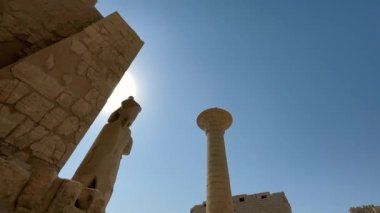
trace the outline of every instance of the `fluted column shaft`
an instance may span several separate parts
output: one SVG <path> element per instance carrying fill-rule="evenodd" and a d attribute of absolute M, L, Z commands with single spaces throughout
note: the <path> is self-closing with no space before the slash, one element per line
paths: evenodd
<path fill-rule="evenodd" d="M 208 145 L 207 152 L 207 198 L 206 213 L 233 213 L 232 199 L 228 169 L 225 147 L 224 142 L 224 131 L 211 131 L 207 133 L 207 147 Z"/>
<path fill-rule="evenodd" d="M 225 130 L 229 128 L 232 123 L 232 116 L 225 110 L 217 108 L 212 108 L 204 111 L 198 116 L 197 120 L 198 126 L 206 132 L 207 138 L 207 190 L 206 213 L 233 213 L 233 208 L 231 191 L 226 154 L 224 140 L 224 136 Z"/>

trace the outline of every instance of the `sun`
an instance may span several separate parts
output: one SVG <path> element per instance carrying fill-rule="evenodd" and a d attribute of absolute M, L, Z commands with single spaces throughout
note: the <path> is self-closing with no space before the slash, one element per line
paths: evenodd
<path fill-rule="evenodd" d="M 132 96 L 136 97 L 137 91 L 136 87 L 136 83 L 132 75 L 128 72 L 126 72 L 124 76 L 122 78 L 119 83 L 116 87 L 111 95 L 108 99 L 106 104 L 103 108 L 101 112 L 102 113 L 110 113 L 114 111 L 118 108 L 119 108 L 122 101 L 126 99 L 130 96 Z"/>

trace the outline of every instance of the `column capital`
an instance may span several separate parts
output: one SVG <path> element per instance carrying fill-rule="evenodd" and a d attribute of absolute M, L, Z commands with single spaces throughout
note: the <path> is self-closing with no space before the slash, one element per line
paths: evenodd
<path fill-rule="evenodd" d="M 199 127 L 207 133 L 211 131 L 222 132 L 223 132 L 231 126 L 233 120 L 231 115 L 228 111 L 218 108 L 210 108 L 200 113 L 197 119 L 197 123 Z"/>

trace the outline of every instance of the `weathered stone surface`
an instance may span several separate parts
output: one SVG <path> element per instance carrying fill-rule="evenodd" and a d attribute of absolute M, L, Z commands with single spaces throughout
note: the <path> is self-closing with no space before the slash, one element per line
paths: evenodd
<path fill-rule="evenodd" d="M 73 80 L 73 79 L 72 75 L 66 74 L 65 74 L 62 79 L 63 79 L 63 80 L 65 84 L 65 85 L 69 85 Z"/>
<path fill-rule="evenodd" d="M 111 94 L 113 89 L 114 89 L 114 86 L 112 86 L 107 82 L 103 80 L 98 80 L 100 81 L 94 81 L 92 82 L 92 86 L 98 90 L 102 95 L 107 97 Z"/>
<path fill-rule="evenodd" d="M 0 80 L 0 102 L 5 102 L 11 94 L 15 88 L 16 88 L 19 81 L 15 80 L 3 79 L 4 80 Z"/>
<path fill-rule="evenodd" d="M 76 201 L 80 194 L 82 187 L 82 186 L 79 182 L 75 181 L 68 180 L 64 180 L 54 198 L 47 212 L 50 213 L 66 212 L 68 213 L 73 211 L 68 211 L 66 210 L 71 210 L 69 208 L 74 206 Z"/>
<path fill-rule="evenodd" d="M 80 55 L 86 52 L 87 50 L 86 46 L 80 41 L 77 39 L 72 39 L 71 45 L 71 49 L 77 54 Z"/>
<path fill-rule="evenodd" d="M 262 192 L 257 194 L 247 195 L 246 194 L 236 195 L 232 197 L 234 209 L 234 213 L 252 213 L 250 212 L 259 213 L 291 213 L 291 207 L 284 193 L 283 192 L 273 193 L 266 192 Z M 196 205 L 191 209 L 191 213 L 206 213 L 206 202 L 202 203 L 204 204 Z"/>
<path fill-rule="evenodd" d="M 13 212 L 18 213 L 33 213 L 32 210 L 28 209 L 29 208 L 17 207 L 15 211 Z"/>
<path fill-rule="evenodd" d="M 99 91 L 98 91 L 95 89 L 91 89 L 85 96 L 85 100 L 89 102 L 89 103 L 93 106 L 91 107 L 96 106 L 97 102 L 97 98 L 98 98 L 100 94 Z"/>
<path fill-rule="evenodd" d="M 25 118 L 25 116 L 17 112 L 12 112 L 11 108 L 8 107 L 0 104 L 0 137 L 5 138 L 5 136 L 9 134 L 17 125 L 21 124 L 21 123 Z"/>
<path fill-rule="evenodd" d="M 0 212 L 7 212 L 11 210 L 14 206 L 18 196 L 20 192 L 26 183 L 30 176 L 30 173 L 26 170 L 13 161 L 11 161 L 0 158 Z"/>
<path fill-rule="evenodd" d="M 90 150 L 74 175 L 72 180 L 76 180 L 82 183 L 84 187 L 90 187 L 98 190 L 101 192 L 104 199 L 104 204 L 107 204 L 111 196 L 113 187 L 115 182 L 120 162 L 121 156 L 128 153 L 130 149 L 130 144 L 132 141 L 129 128 L 141 110 L 141 106 L 132 99 L 134 98 L 130 98 L 122 102 L 122 106 L 113 113 L 111 115 L 108 120 L 108 123 L 104 126 Z M 86 209 L 88 206 L 88 196 L 82 196 L 78 199 L 78 203 Z M 94 187 L 94 181 L 96 182 Z"/>
<path fill-rule="evenodd" d="M 40 121 L 42 118 L 48 111 L 54 107 L 54 104 L 35 92 L 33 92 L 33 93 L 25 97 L 18 102 L 15 106 L 16 109 L 22 113 L 27 115 L 33 120 L 36 122 Z"/>
<path fill-rule="evenodd" d="M 36 159 L 30 163 L 32 163 L 32 169 L 31 176 L 25 187 L 24 187 L 19 196 L 17 203 L 19 208 L 32 209 L 36 208 L 39 203 L 42 199 L 42 198 L 46 193 L 53 182 L 57 177 L 58 174 L 55 167 L 41 160 Z"/>
<path fill-rule="evenodd" d="M 105 103 L 108 97 L 138 51 L 135 43 L 142 44 L 140 40 L 118 14 L 113 14 L 101 21 L 91 24 L 101 17 L 93 7 L 85 8 L 94 2 L 90 0 L 74 0 L 56 1 L 36 0 L 30 1 L 24 0 L 0 1 L 0 74 L 0 127 L 1 133 L 3 126 L 1 122 L 12 120 L 16 125 L 5 132 L 5 138 L 0 140 L 0 156 L 14 156 L 16 152 L 24 155 L 24 163 L 19 162 L 23 169 L 31 166 L 33 172 L 30 179 L 19 194 L 17 202 L 12 201 L 17 213 L 38 213 L 40 209 L 47 210 L 61 181 L 56 183 L 57 173 L 67 160 Z M 85 195 L 80 203 L 87 203 L 87 210 L 77 209 L 74 197 L 68 198 L 67 207 L 62 205 L 52 212 L 88 213 L 103 212 L 106 204 L 99 191 L 95 189 L 86 189 L 83 194 L 88 194 L 92 200 L 88 203 Z M 5 117 L 1 114 L 6 108 L 12 117 L 15 112 L 24 117 L 19 121 Z M 115 178 L 115 165 L 109 167 L 111 179 Z M 14 47 L 10 48 L 5 47 L 4 39 L 10 41 Z M 129 126 L 130 117 L 124 121 L 123 125 Z M 120 160 L 119 156 L 111 160 L 116 162 Z M 122 149 L 123 154 L 127 154 L 126 149 Z M 2 143 L 11 149 L 3 148 Z M 109 191 L 105 198 L 109 200 Z M 86 30 L 82 31 L 85 26 L 89 26 Z M 0 197 L 4 193 L 0 189 Z M 126 116 L 121 112 L 120 117 Z"/>
<path fill-rule="evenodd" d="M 14 141 L 14 145 L 15 145 L 20 149 L 27 147 L 34 142 L 42 138 L 43 137 L 48 134 L 48 132 L 45 128 L 41 126 L 34 127 L 31 131 L 20 137 L 15 139 Z"/>
<path fill-rule="evenodd" d="M 76 205 L 75 205 L 78 209 L 83 210 L 87 212 L 93 212 L 94 210 L 94 208 L 102 208 L 97 210 L 101 211 L 100 212 L 104 211 L 105 203 L 103 199 L 102 193 L 98 190 L 97 189 L 84 187 L 81 192 L 76 202 Z M 98 205 L 100 204 L 104 204 L 102 206 Z M 100 203 L 99 201 L 100 199 Z"/>
<path fill-rule="evenodd" d="M 32 87 L 37 91 L 42 94 L 48 98 L 53 99 L 57 97 L 64 89 L 63 86 L 58 83 L 55 78 L 47 74 L 38 67 L 26 61 L 23 61 L 19 63 L 12 67 L 13 74 L 18 78 L 28 84 Z"/>
<path fill-rule="evenodd" d="M 43 126 L 51 130 L 58 126 L 67 116 L 68 118 L 68 113 L 61 108 L 60 107 L 56 107 L 53 109 L 43 117 L 40 123 Z"/>
<path fill-rule="evenodd" d="M 87 70 L 86 76 L 92 81 L 101 81 L 103 80 L 104 82 L 104 75 L 103 75 L 91 67 L 90 66 Z"/>
<path fill-rule="evenodd" d="M 57 129 L 57 133 L 62 135 L 65 136 L 71 135 L 73 133 L 78 129 L 79 125 L 79 120 L 78 118 L 74 116 L 69 116 L 71 117 L 66 118 L 63 122 Z"/>
<path fill-rule="evenodd" d="M 12 92 L 6 102 L 6 103 L 10 104 L 14 104 L 23 97 L 28 94 L 31 90 L 29 86 L 22 82 L 19 82 L 16 87 Z"/>
<path fill-rule="evenodd" d="M 45 63 L 45 69 L 47 70 L 51 70 L 54 66 L 55 62 L 54 61 L 54 56 L 53 54 L 49 54 L 49 55 Z"/>
<path fill-rule="evenodd" d="M 86 75 L 87 70 L 89 66 L 88 65 L 86 62 L 82 61 L 77 65 L 77 73 L 79 76 L 83 76 Z"/>
<path fill-rule="evenodd" d="M 15 139 L 20 137 L 31 131 L 36 125 L 36 123 L 29 119 L 27 119 L 19 125 L 6 139 L 7 142 L 12 143 L 16 140 Z"/>
<path fill-rule="evenodd" d="M 59 161 L 62 157 L 65 152 L 66 148 L 65 145 L 60 137 L 56 135 L 50 135 L 45 137 L 39 141 L 31 145 L 32 154 L 37 157 L 51 163 Z"/>
<path fill-rule="evenodd" d="M 72 95 L 69 93 L 65 92 L 63 93 L 57 98 L 57 102 L 62 106 L 67 108 L 70 107 L 73 101 Z"/>
<path fill-rule="evenodd" d="M 197 119 L 197 123 L 200 128 L 206 132 L 207 138 L 207 201 L 206 212 L 230 213 L 234 212 L 229 176 L 227 162 L 227 160 L 224 142 L 224 132 L 232 125 L 232 117 L 230 113 L 220 108 L 211 108 L 201 112 Z"/>
<path fill-rule="evenodd" d="M 81 118 L 82 118 L 91 113 L 92 109 L 92 107 L 89 103 L 82 99 L 80 99 L 74 103 L 72 107 L 72 110 L 74 114 Z"/>
<path fill-rule="evenodd" d="M 100 196 L 96 198 L 95 198 L 92 204 L 87 212 L 90 213 L 105 213 L 105 210 L 107 203 L 104 199 L 104 198 Z"/>
<path fill-rule="evenodd" d="M 11 64 L 17 60 L 20 52 L 24 53 L 31 54 L 62 39 L 72 35 L 82 30 L 87 26 L 103 17 L 100 14 L 93 5 L 94 0 L 76 0 L 54 1 L 36 0 L 32 1 L 20 0 L 13 0 L 11 1 L 1 1 L 0 6 L 2 15 L 0 25 L 0 49 L 9 57 L 0 59 L 0 67 Z M 7 40 L 7 43 L 2 42 Z M 9 45 L 10 42 L 14 45 Z"/>

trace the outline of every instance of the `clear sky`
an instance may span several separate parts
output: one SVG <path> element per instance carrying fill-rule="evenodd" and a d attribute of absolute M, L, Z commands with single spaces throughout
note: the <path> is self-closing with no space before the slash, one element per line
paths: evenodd
<path fill-rule="evenodd" d="M 104 16 L 117 10 L 146 43 L 128 71 L 136 86 L 136 99 L 143 109 L 132 128 L 134 143 L 131 155 L 123 158 L 113 197 L 108 207 L 108 213 L 187 213 L 192 206 L 205 200 L 206 190 L 206 136 L 196 125 L 195 121 L 199 113 L 207 108 L 216 106 L 228 110 L 234 116 L 234 123 L 225 136 L 232 190 L 234 195 L 284 191 L 292 207 L 293 213 L 330 213 L 347 212 L 350 207 L 365 204 L 380 204 L 380 1 L 376 0 L 202 0 L 99 0 L 97 7 Z M 110 113 L 106 110 L 101 113 L 61 174 L 70 178 Z M 127 88 L 121 95 L 126 97 L 132 92 Z"/>

